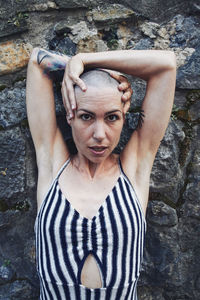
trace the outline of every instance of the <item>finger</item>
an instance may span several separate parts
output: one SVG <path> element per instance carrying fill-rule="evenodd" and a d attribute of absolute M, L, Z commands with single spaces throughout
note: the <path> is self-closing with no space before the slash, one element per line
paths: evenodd
<path fill-rule="evenodd" d="M 65 98 L 63 86 L 62 84 L 61 90 L 62 100 L 64 107 L 67 113 L 67 109 L 65 101 Z"/>
<path fill-rule="evenodd" d="M 67 86 L 64 81 L 62 84 L 62 91 L 63 97 L 64 107 L 65 105 L 67 115 L 70 120 L 73 116 L 73 113 L 69 97 L 69 93 L 68 90 L 70 89 L 69 85 L 70 86 L 69 82 Z M 73 85 L 71 84 L 71 89 L 73 89 Z"/>
<path fill-rule="evenodd" d="M 120 79 L 119 90 L 124 90 L 128 89 L 131 85 L 129 81 L 127 80 L 128 79 L 122 76 L 120 76 Z"/>
<path fill-rule="evenodd" d="M 124 101 L 124 108 L 123 109 L 125 114 L 129 109 L 130 107 L 130 101 L 126 101 L 125 103 Z"/>
<path fill-rule="evenodd" d="M 67 90 L 68 94 L 68 99 L 70 107 L 70 108 L 73 114 L 73 110 L 75 110 L 77 105 L 76 102 L 75 94 L 74 90 L 74 86 L 73 85 Z"/>
<path fill-rule="evenodd" d="M 120 74 L 118 72 L 112 71 L 109 70 L 109 72 L 110 76 L 120 82 L 119 77 L 120 79 Z"/>
<path fill-rule="evenodd" d="M 62 84 L 63 92 L 65 100 L 65 103 L 68 103 L 68 108 L 70 105 L 70 108 L 69 113 L 71 114 L 73 109 L 77 108 L 76 107 L 76 102 L 74 97 L 72 96 L 71 98 L 69 97 L 71 89 L 72 90 L 74 90 L 73 82 L 67 77 L 63 80 Z"/>
<path fill-rule="evenodd" d="M 76 101 L 74 87 L 74 86 L 72 82 L 69 83 L 68 81 L 68 84 L 66 88 L 66 92 L 67 96 L 66 97 L 67 101 L 66 102 L 69 113 L 69 119 L 72 119 L 74 116 L 74 112 L 73 112 L 76 108 L 77 104 L 76 106 Z"/>
<path fill-rule="evenodd" d="M 73 81 L 77 86 L 79 86 L 82 91 L 86 91 L 87 87 L 83 80 L 82 80 L 78 77 L 79 78 L 74 78 Z"/>
<path fill-rule="evenodd" d="M 71 83 L 70 85 L 68 81 L 67 84 L 67 89 L 68 99 L 71 107 L 72 113 L 73 116 L 73 110 L 75 110 L 77 106 L 75 94 L 74 85 L 75 84 L 80 87 L 80 88 L 83 92 L 86 91 L 87 87 L 83 80 L 82 80 L 78 77 L 70 79 Z"/>
<path fill-rule="evenodd" d="M 126 91 L 130 86 L 131 85 L 127 82 L 123 82 L 119 84 L 118 89 L 121 91 Z"/>
<path fill-rule="evenodd" d="M 118 89 L 121 91 L 125 91 L 126 90 L 131 86 L 130 82 L 129 82 L 127 77 L 125 75 L 118 72 L 113 71 L 109 71 L 109 72 L 111 76 L 112 77 L 118 81 L 119 83 Z"/>
<path fill-rule="evenodd" d="M 130 88 L 126 90 L 122 96 L 122 100 L 125 101 L 130 100 L 133 93 L 132 89 Z"/>
<path fill-rule="evenodd" d="M 61 90 L 63 104 L 66 110 L 66 103 L 65 105 L 66 100 L 65 102 L 66 95 L 66 92 L 65 87 L 63 82 L 62 81 Z"/>
<path fill-rule="evenodd" d="M 68 91 L 69 104 L 70 108 L 70 119 L 74 117 L 74 112 L 72 111 L 76 109 L 76 103 L 74 89 L 71 89 L 69 90 Z"/>
<path fill-rule="evenodd" d="M 66 112 L 66 113 L 69 118 L 70 112 L 70 106 L 68 98 L 67 93 L 65 86 L 62 86 L 61 93 L 62 91 L 63 102 Z"/>
<path fill-rule="evenodd" d="M 128 81 L 126 76 L 119 72 L 115 71 L 110 71 L 109 69 L 109 72 L 112 78 L 113 77 L 115 79 L 119 82 L 121 82 L 125 80 Z"/>

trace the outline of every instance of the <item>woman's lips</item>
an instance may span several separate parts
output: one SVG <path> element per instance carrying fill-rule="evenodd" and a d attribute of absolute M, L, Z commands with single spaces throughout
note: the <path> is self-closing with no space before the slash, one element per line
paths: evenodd
<path fill-rule="evenodd" d="M 89 148 L 93 154 L 98 155 L 103 155 L 105 152 L 107 148 L 108 147 L 102 147 L 104 146 L 100 147 L 99 146 L 97 147 L 93 146 L 95 147 L 89 147 Z"/>

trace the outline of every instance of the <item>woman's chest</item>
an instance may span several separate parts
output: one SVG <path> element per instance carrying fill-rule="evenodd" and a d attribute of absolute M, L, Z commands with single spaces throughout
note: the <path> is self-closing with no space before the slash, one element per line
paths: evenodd
<path fill-rule="evenodd" d="M 64 177 L 60 178 L 58 184 L 61 191 L 66 200 L 71 206 L 74 209 L 82 216 L 86 218 L 91 219 L 96 215 L 100 208 L 106 201 L 112 191 L 116 185 L 117 182 L 120 175 L 116 175 L 119 177 L 108 178 L 102 179 L 98 181 L 90 181 L 90 182 L 76 178 L 76 181 L 72 178 L 68 179 Z"/>

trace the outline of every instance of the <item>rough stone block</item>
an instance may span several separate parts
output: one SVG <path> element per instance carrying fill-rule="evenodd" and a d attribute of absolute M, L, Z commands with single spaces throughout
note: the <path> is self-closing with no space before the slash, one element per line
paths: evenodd
<path fill-rule="evenodd" d="M 199 89 L 200 85 L 200 47 L 196 47 L 195 51 L 189 58 L 184 65 L 179 68 L 177 75 L 177 88 L 188 89 Z"/>
<path fill-rule="evenodd" d="M 64 37 L 66 38 L 61 39 L 54 37 L 49 43 L 49 48 L 52 50 L 54 50 L 67 55 L 72 56 L 76 54 L 76 44 L 68 37 Z"/>
<path fill-rule="evenodd" d="M 93 2 L 95 1 L 91 0 L 72 0 L 74 1 L 70 0 L 55 0 L 55 2 L 58 6 L 60 9 L 73 8 L 85 8 L 89 7 L 92 3 Z"/>
<path fill-rule="evenodd" d="M 54 32 L 57 36 L 61 36 L 67 33 L 71 32 L 71 31 L 73 27 L 76 23 L 76 21 L 70 18 L 66 19 L 68 20 L 62 21 L 61 21 L 55 24 L 54 28 Z"/>
<path fill-rule="evenodd" d="M 143 266 L 144 274 L 149 286 L 156 283 L 156 287 L 161 287 L 165 282 L 165 285 L 172 281 L 174 286 L 183 284 L 179 280 L 178 274 L 179 272 L 179 266 L 177 263 L 180 254 L 179 247 L 177 242 L 178 236 L 177 229 L 177 225 L 169 228 L 165 227 L 160 227 L 156 225 L 152 226 L 153 225 L 148 224 L 148 229 L 146 237 L 146 242 L 144 258 Z"/>
<path fill-rule="evenodd" d="M 161 226 L 165 226 L 169 227 L 174 226 L 178 224 L 178 219 L 177 214 L 175 209 L 169 206 L 162 202 L 156 201 L 150 201 L 149 205 L 148 206 L 148 210 L 147 219 L 151 224 Z"/>
<path fill-rule="evenodd" d="M 123 21 L 132 19 L 136 21 L 137 19 L 137 17 L 134 11 L 130 9 L 129 9 L 124 6 L 120 4 L 111 4 L 113 5 L 109 5 L 102 7 L 98 7 L 98 8 L 91 11 L 86 15 L 91 16 L 95 23 L 99 24 L 97 25 L 103 24 L 105 27 L 105 22 L 108 27 L 108 25 L 112 25 Z"/>
<path fill-rule="evenodd" d="M 33 287 L 28 281 L 24 280 L 18 280 L 11 283 L 6 284 L 0 287 L 0 300 L 5 300 L 18 299 L 22 300 L 33 299 L 37 299 L 38 295 L 39 296 L 37 292 L 35 291 Z"/>
<path fill-rule="evenodd" d="M 128 0 L 124 0 L 122 1 L 118 1 L 118 2 L 128 6 L 148 19 L 160 22 L 163 22 L 170 19 L 177 14 L 181 14 L 185 15 L 186 14 L 197 13 L 200 9 L 199 10 L 198 0 L 194 1 L 182 0 L 175 0 L 177 1 L 171 0 L 166 1 L 164 0 L 145 0 L 141 2 L 140 0 L 134 0 L 136 1 Z"/>
<path fill-rule="evenodd" d="M 187 47 L 194 48 L 198 47 L 199 41 L 199 37 L 200 31 L 199 22 L 196 16 L 185 17 L 182 15 L 178 15 L 172 20 L 174 21 L 176 25 L 175 29 L 176 33 L 170 36 L 170 41 L 171 41 L 170 45 L 172 48 L 177 47 L 182 47 L 183 49 Z"/>
<path fill-rule="evenodd" d="M 138 282 L 138 298 L 141 300 L 166 300 L 163 295 L 163 289 L 156 288 L 148 286 L 140 286 L 140 279 Z"/>
<path fill-rule="evenodd" d="M 97 35 L 97 29 L 94 27 L 91 29 L 88 27 L 86 22 L 85 21 L 81 21 L 73 26 L 71 33 L 71 35 L 73 42 L 77 43 L 82 40 L 93 37 Z"/>
<path fill-rule="evenodd" d="M 24 67 L 27 65 L 32 47 L 30 44 L 18 43 L 12 42 L 14 41 L 8 41 L 10 42 L 5 42 L 0 44 L 0 75 L 2 75 L 15 72 Z"/>
<path fill-rule="evenodd" d="M 14 275 L 14 271 L 13 270 L 10 266 L 10 262 L 5 260 L 0 260 L 0 284 L 5 284 L 13 279 Z"/>
<path fill-rule="evenodd" d="M 190 117 L 190 119 L 191 121 L 195 121 L 199 119 L 200 119 L 200 98 L 199 101 L 198 101 L 191 106 L 188 112 Z"/>
<path fill-rule="evenodd" d="M 13 194 L 24 192 L 25 186 L 25 141 L 21 133 L 19 128 L 15 128 L 5 131 L 0 131 L 0 166 L 1 170 L 0 177 L 0 198 L 10 198 Z"/>
<path fill-rule="evenodd" d="M 175 203 L 178 201 L 180 190 L 183 185 L 183 174 L 179 162 L 179 152 L 180 154 L 179 146 L 179 142 L 184 140 L 185 135 L 182 129 L 181 125 L 177 122 L 170 122 L 164 137 L 162 141 L 155 159 L 154 164 L 152 170 L 150 186 L 150 197 L 153 192 L 153 200 L 160 200 L 165 199 L 165 201 L 171 201 Z M 155 199 L 156 196 L 159 199 Z"/>
<path fill-rule="evenodd" d="M 6 37 L 10 35 L 12 35 L 24 32 L 28 30 L 27 21 L 24 19 L 16 20 L 19 18 L 15 17 L 11 17 L 11 21 L 9 23 L 7 19 L 6 19 L 2 21 L 0 29 L 0 36 L 1 38 Z M 19 24 L 20 25 L 15 25 L 15 24 Z"/>
<path fill-rule="evenodd" d="M 18 124 L 22 121 L 27 118 L 26 113 L 25 99 L 26 95 L 25 86 L 25 82 L 24 84 L 20 86 L 13 89 L 9 89 L 7 88 L 0 92 L 0 99 L 1 103 L 0 110 L 0 126 L 4 128 Z"/>
<path fill-rule="evenodd" d="M 187 102 L 186 95 L 187 97 L 187 92 L 182 90 L 177 90 L 175 93 L 174 105 L 174 109 L 173 109 L 174 111 L 182 109 L 185 109 Z"/>
<path fill-rule="evenodd" d="M 0 214 L 2 215 L 5 222 L 7 218 L 8 225 L 0 230 L 0 237 L 1 241 L 0 248 L 0 252 L 3 256 L 2 260 L 15 274 L 15 279 L 22 278 L 27 279 L 34 284 L 36 284 L 38 279 L 37 277 L 35 263 L 35 252 L 34 229 L 34 225 L 36 213 L 35 206 L 33 210 L 31 207 L 28 211 L 12 210 L 8 210 Z"/>

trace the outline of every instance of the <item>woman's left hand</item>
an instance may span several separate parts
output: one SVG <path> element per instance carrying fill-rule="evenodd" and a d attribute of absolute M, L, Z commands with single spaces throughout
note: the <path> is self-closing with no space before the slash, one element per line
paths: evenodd
<path fill-rule="evenodd" d="M 128 80 L 126 76 L 116 71 L 107 70 L 111 76 L 112 77 L 118 81 L 119 83 L 118 89 L 123 92 L 122 98 L 121 98 L 124 103 L 124 109 L 125 113 L 127 112 L 130 106 L 131 101 L 131 97 L 133 93 L 130 82 Z"/>

